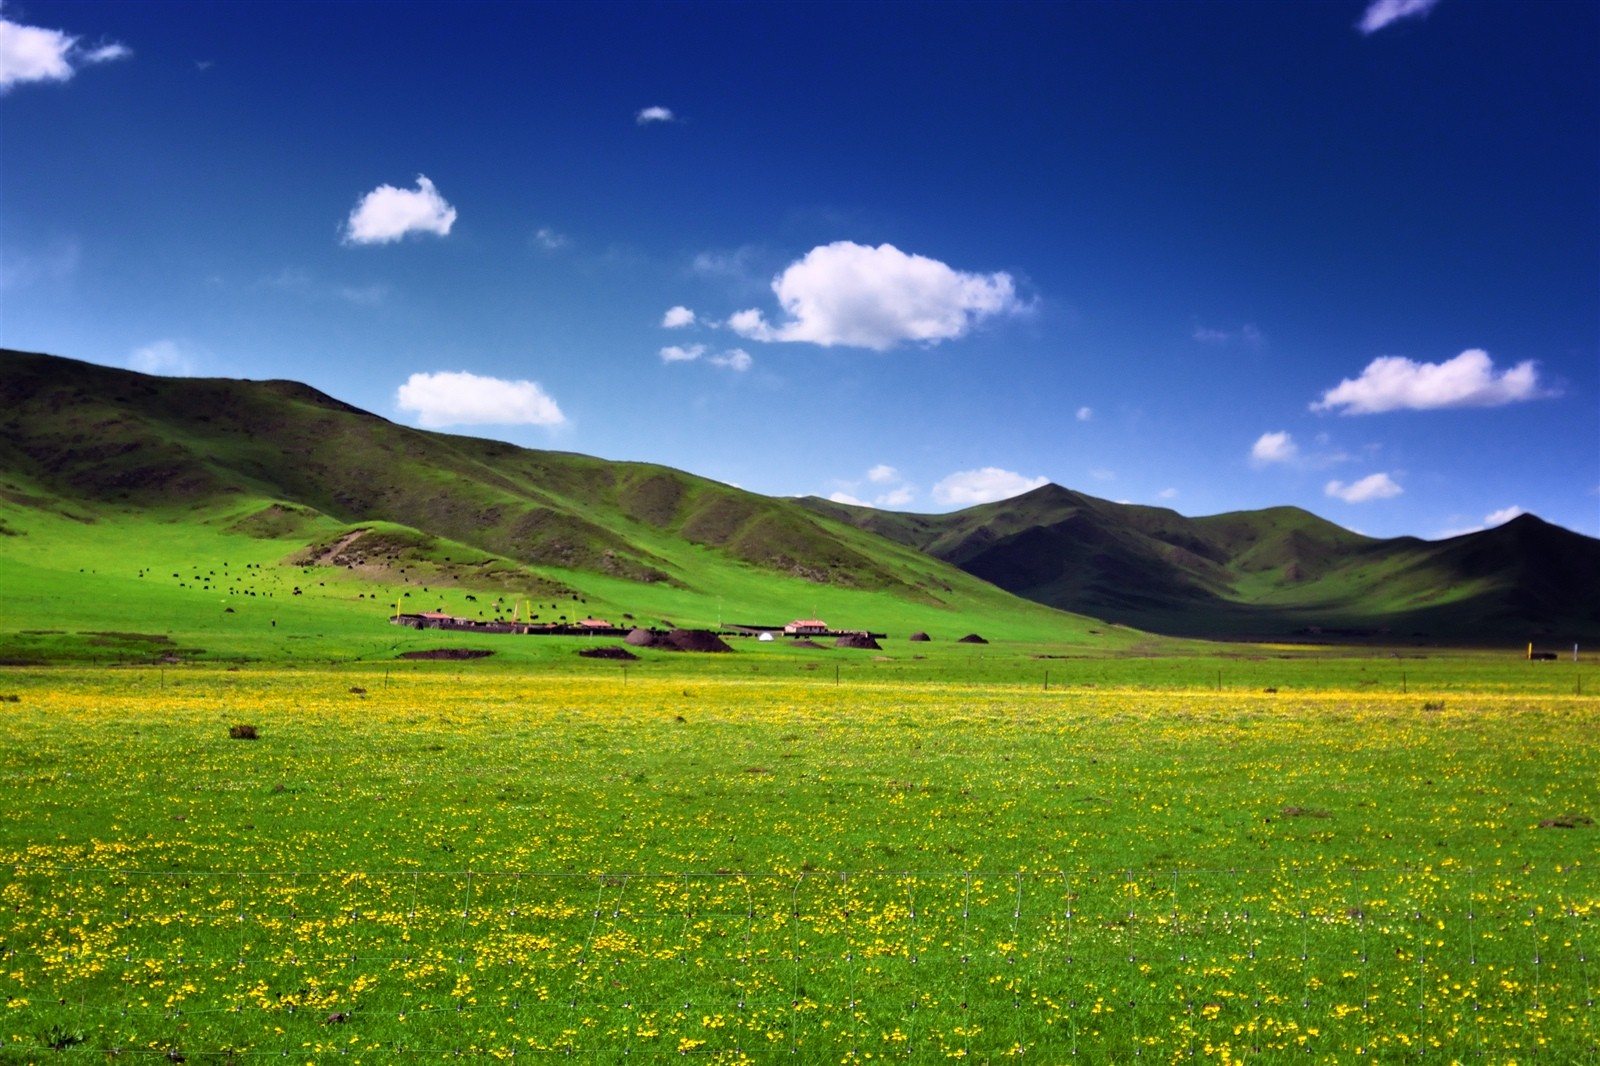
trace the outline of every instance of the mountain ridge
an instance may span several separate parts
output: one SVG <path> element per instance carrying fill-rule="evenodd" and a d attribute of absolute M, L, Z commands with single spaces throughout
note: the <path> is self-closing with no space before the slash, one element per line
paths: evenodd
<path fill-rule="evenodd" d="M 359 524 L 387 524 L 462 545 L 543 574 L 552 586 L 594 579 L 710 592 L 706 567 L 716 568 L 721 587 L 737 588 L 741 569 L 816 586 L 870 591 L 929 608 L 982 592 L 971 580 L 1065 613 L 1063 625 L 1098 619 L 1149 632 L 1185 637 L 1270 640 L 1343 637 L 1396 641 L 1491 643 L 1600 637 L 1600 599 L 1582 593 L 1600 587 L 1600 542 L 1527 515 L 1493 529 L 1441 541 L 1366 537 L 1293 506 L 1189 518 L 1167 508 L 1115 503 L 1052 484 L 1007 500 L 940 515 L 883 511 L 818 499 L 765 497 L 657 464 L 608 460 L 402 426 L 295 381 L 157 377 L 36 353 L 0 351 L 0 504 L 58 512 L 91 523 L 97 511 L 228 510 L 240 529 L 316 529 L 333 538 Z"/>

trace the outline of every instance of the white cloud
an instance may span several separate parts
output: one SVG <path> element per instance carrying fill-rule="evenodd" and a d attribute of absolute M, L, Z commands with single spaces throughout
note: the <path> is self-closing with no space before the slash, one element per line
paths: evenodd
<path fill-rule="evenodd" d="M 378 244 L 396 241 L 413 232 L 448 235 L 457 217 L 457 210 L 446 202 L 426 176 L 418 175 L 416 190 L 401 189 L 385 184 L 364 195 L 352 211 L 346 223 L 344 241 L 351 244 Z"/>
<path fill-rule="evenodd" d="M 898 470 L 887 464 L 876 464 L 865 473 L 865 481 L 879 489 L 870 501 L 856 496 L 861 486 L 862 481 L 837 481 L 842 489 L 829 497 L 840 502 L 846 502 L 861 506 L 884 508 L 905 507 L 916 498 L 917 491 L 914 486 L 906 482 Z"/>
<path fill-rule="evenodd" d="M 120 43 L 113 42 L 101 45 L 89 50 L 83 54 L 84 63 L 95 64 L 113 61 L 131 57 L 133 53 L 129 47 Z"/>
<path fill-rule="evenodd" d="M 1082 406 L 1077 409 L 1075 416 L 1078 421 L 1085 422 L 1092 420 L 1094 413 L 1093 409 L 1088 406 Z"/>
<path fill-rule="evenodd" d="M 1480 524 L 1447 529 L 1433 535 L 1433 539 L 1443 540 L 1478 532 L 1503 524 L 1528 512 L 1519 506 L 1514 505 L 1493 512 L 1485 516 Z"/>
<path fill-rule="evenodd" d="M 1264 433 L 1251 448 L 1251 460 L 1253 465 L 1261 466 L 1277 463 L 1291 463 L 1299 457 L 1299 448 L 1288 432 L 1280 431 Z"/>
<path fill-rule="evenodd" d="M 1425 16 L 1440 0 L 1373 0 L 1366 9 L 1358 26 L 1363 34 L 1371 34 L 1400 19 Z"/>
<path fill-rule="evenodd" d="M 877 506 L 890 508 L 907 506 L 916 498 L 916 489 L 910 485 L 901 485 L 876 497 L 875 502 Z"/>
<path fill-rule="evenodd" d="M 753 358 L 743 349 L 734 348 L 711 354 L 707 346 L 702 344 L 692 344 L 687 346 L 672 345 L 661 348 L 658 353 L 664 363 L 692 362 L 703 358 L 711 365 L 742 372 L 748 370 L 753 364 Z"/>
<path fill-rule="evenodd" d="M 1180 494 L 1176 488 L 1169 487 L 1160 491 L 1157 495 L 1159 499 L 1166 500 L 1176 499 Z"/>
<path fill-rule="evenodd" d="M 696 314 L 690 309 L 680 304 L 669 309 L 664 314 L 661 323 L 661 327 L 671 329 L 688 327 L 696 322 Z"/>
<path fill-rule="evenodd" d="M 130 369 L 146 374 L 168 376 L 191 376 L 197 371 L 198 358 L 189 348 L 171 340 L 162 339 L 136 349 L 129 356 L 127 365 Z"/>
<path fill-rule="evenodd" d="M 1325 495 L 1349 503 L 1361 503 L 1390 498 L 1400 495 L 1404 490 L 1386 473 L 1376 473 L 1349 484 L 1337 480 L 1329 481 L 1325 487 Z"/>
<path fill-rule="evenodd" d="M 1539 385 L 1534 361 L 1526 361 L 1497 374 L 1488 353 L 1473 348 L 1440 364 L 1419 363 L 1403 356 L 1384 356 L 1374 359 L 1357 379 L 1347 379 L 1324 393 L 1322 399 L 1310 405 L 1313 412 L 1343 408 L 1342 414 L 1364 414 L 1403 410 L 1500 406 L 1550 395 Z"/>
<path fill-rule="evenodd" d="M 641 109 L 636 115 L 636 123 L 640 125 L 655 123 L 670 123 L 676 121 L 674 114 L 670 109 L 662 106 L 652 106 Z"/>
<path fill-rule="evenodd" d="M 77 38 L 62 31 L 20 24 L 0 15 L 0 95 L 16 84 L 37 81 L 67 81 L 75 74 L 75 63 L 93 64 L 125 58 L 132 55 L 131 49 L 119 43 L 107 43 L 84 49 Z"/>
<path fill-rule="evenodd" d="M 737 372 L 747 371 L 753 363 L 752 357 L 742 349 L 734 348 L 715 355 L 709 356 L 707 361 L 713 365 L 731 369 Z"/>
<path fill-rule="evenodd" d="M 1089 471 L 1090 476 L 1096 480 L 1109 482 L 1116 480 L 1117 476 L 1115 472 L 1107 468 L 1094 468 Z"/>
<path fill-rule="evenodd" d="M 659 354 L 662 360 L 667 363 L 695 361 L 705 354 L 706 346 L 701 344 L 695 344 L 686 346 L 673 345 L 664 347 L 659 350 Z"/>
<path fill-rule="evenodd" d="M 934 485 L 930 493 L 935 501 L 943 505 L 968 506 L 1005 499 L 1039 488 L 1050 482 L 1046 477 L 1027 478 L 1020 474 L 994 467 L 986 467 L 980 469 L 953 473 Z"/>
<path fill-rule="evenodd" d="M 882 351 L 905 341 L 932 343 L 962 337 L 977 323 L 991 316 L 1022 311 L 1011 276 L 1003 272 L 986 275 L 959 272 L 939 261 L 917 255 L 909 255 L 886 243 L 874 248 L 843 240 L 814 248 L 772 281 L 771 287 L 789 320 L 773 326 L 757 308 L 736 312 L 727 323 L 738 334 L 758 341 L 800 341 L 825 346 L 842 345 Z"/>
<path fill-rule="evenodd" d="M 397 391 L 397 404 L 401 410 L 416 412 L 421 427 L 436 428 L 457 425 L 517 424 L 555 426 L 565 423 L 566 419 L 556 402 L 535 382 L 524 380 L 513 381 L 481 376 L 467 372 L 414 373 Z"/>

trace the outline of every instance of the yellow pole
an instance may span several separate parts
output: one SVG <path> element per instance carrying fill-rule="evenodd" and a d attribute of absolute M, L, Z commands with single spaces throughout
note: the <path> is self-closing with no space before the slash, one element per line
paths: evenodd
<path fill-rule="evenodd" d="M 1533 653 L 1533 644 L 1530 642 L 1527 647 L 1527 659 L 1531 661 Z"/>

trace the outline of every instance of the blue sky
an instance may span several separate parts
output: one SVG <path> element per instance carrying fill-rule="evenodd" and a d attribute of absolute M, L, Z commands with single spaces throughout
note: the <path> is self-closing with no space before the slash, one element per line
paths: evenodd
<path fill-rule="evenodd" d="M 772 495 L 818 494 L 911 511 L 945 511 L 1052 481 L 1087 493 L 1199 515 L 1292 503 L 1370 535 L 1444 536 L 1526 512 L 1600 536 L 1600 6 L 1589 1 L 1397 0 L 1295 3 L 811 4 L 235 4 L 6 1 L 0 9 L 0 345 L 163 373 L 299 380 L 401 423 L 613 458 L 663 463 Z"/>

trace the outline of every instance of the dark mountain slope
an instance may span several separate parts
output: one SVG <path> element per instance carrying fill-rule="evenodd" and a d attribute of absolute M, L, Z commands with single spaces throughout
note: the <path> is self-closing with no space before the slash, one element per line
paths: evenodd
<path fill-rule="evenodd" d="M 1532 640 L 1600 640 L 1600 542 L 1525 515 L 1498 528 L 1434 543 L 1414 538 L 1374 539 L 1355 534 L 1300 509 L 1284 507 L 1190 519 L 1162 508 L 1116 504 L 1050 485 L 1012 499 L 944 515 L 900 515 L 807 498 L 806 506 L 937 556 L 1027 599 L 1157 632 L 1183 636 L 1263 639 L 1307 635 L 1501 644 Z"/>

